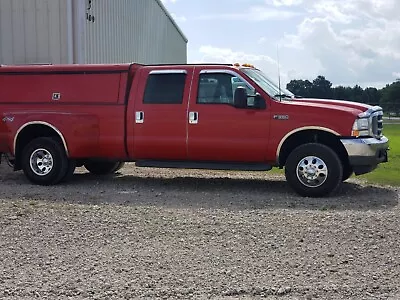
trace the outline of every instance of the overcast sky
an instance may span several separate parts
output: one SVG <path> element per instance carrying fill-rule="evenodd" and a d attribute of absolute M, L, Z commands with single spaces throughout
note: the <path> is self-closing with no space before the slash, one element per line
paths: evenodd
<path fill-rule="evenodd" d="M 188 62 L 202 62 L 253 63 L 274 79 L 278 78 L 277 56 L 278 48 L 282 82 L 286 83 L 291 79 L 313 79 L 318 75 L 324 75 L 334 84 L 370 86 L 380 87 L 400 77 L 400 0 L 162 0 L 189 40 L 188 47 Z"/>

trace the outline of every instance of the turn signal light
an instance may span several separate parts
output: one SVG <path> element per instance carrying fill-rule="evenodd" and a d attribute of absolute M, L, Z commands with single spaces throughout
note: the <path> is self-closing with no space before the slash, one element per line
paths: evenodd
<path fill-rule="evenodd" d="M 353 137 L 365 137 L 370 135 L 369 131 L 367 130 L 352 130 L 352 132 L 351 133 Z"/>

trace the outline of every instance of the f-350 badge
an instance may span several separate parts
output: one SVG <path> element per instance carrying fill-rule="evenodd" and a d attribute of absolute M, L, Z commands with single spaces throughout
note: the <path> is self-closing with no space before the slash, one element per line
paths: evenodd
<path fill-rule="evenodd" d="M 289 119 L 289 115 L 275 115 L 274 114 L 273 119 L 278 120 L 287 120 Z"/>

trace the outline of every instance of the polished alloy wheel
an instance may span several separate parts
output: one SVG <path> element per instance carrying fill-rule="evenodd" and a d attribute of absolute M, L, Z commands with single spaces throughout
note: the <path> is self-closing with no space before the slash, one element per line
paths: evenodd
<path fill-rule="evenodd" d="M 326 181 L 328 174 L 328 169 L 326 164 L 323 160 L 318 157 L 314 156 L 308 156 L 302 159 L 301 159 L 297 166 L 296 173 L 297 173 L 297 177 L 302 184 L 306 186 L 311 188 L 315 188 L 321 186 Z"/>
<path fill-rule="evenodd" d="M 53 168 L 54 164 L 53 163 L 53 158 L 51 154 L 48 150 L 41 148 L 34 151 L 33 151 L 30 157 L 30 167 L 31 169 L 36 175 L 41 176 L 45 176 L 49 174 Z"/>

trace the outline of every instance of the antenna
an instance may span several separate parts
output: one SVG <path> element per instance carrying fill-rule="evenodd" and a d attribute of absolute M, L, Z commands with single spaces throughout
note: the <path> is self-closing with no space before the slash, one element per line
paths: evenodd
<path fill-rule="evenodd" d="M 277 44 L 277 56 L 278 72 L 278 77 L 279 93 L 280 101 L 282 101 L 281 83 L 280 69 L 279 56 L 279 44 Z"/>

